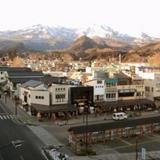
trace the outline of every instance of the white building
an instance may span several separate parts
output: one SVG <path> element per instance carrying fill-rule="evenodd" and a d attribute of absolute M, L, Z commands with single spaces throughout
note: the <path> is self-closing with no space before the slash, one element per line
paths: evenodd
<path fill-rule="evenodd" d="M 139 78 L 140 76 L 143 80 L 144 78 L 145 92 L 146 98 L 151 99 L 149 100 L 154 100 L 156 98 L 160 97 L 160 68 L 156 67 L 140 67 L 139 70 L 138 69 L 136 73 L 138 74 Z"/>
<path fill-rule="evenodd" d="M 51 95 L 51 105 L 60 104 L 67 104 L 69 100 L 68 99 L 68 93 L 70 86 L 71 85 L 61 84 L 53 84 L 51 85 L 53 86 L 49 87 L 49 91 Z"/>
<path fill-rule="evenodd" d="M 84 84 L 84 85 L 93 86 L 94 88 L 94 101 L 104 101 L 105 99 L 105 80 L 98 80 L 94 79 L 94 80 L 89 81 L 85 83 Z"/>
<path fill-rule="evenodd" d="M 19 97 L 22 101 L 22 104 L 26 104 L 30 106 L 33 104 L 39 104 L 46 105 L 50 105 L 50 95 L 49 91 L 48 91 L 46 86 L 41 82 L 39 81 L 31 80 L 19 86 Z"/>
<path fill-rule="evenodd" d="M 154 75 L 153 73 L 154 77 L 153 79 L 145 79 L 144 84 L 145 82 L 145 89 L 146 97 L 149 99 L 154 100 L 155 98 L 159 98 L 160 97 L 160 73 L 158 74 L 159 73 L 155 73 Z"/>
<path fill-rule="evenodd" d="M 137 81 L 140 83 L 135 82 L 134 84 L 127 85 L 118 85 L 118 80 L 115 78 L 107 78 L 104 80 L 97 80 L 97 79 L 86 82 L 85 85 L 92 86 L 94 87 L 94 100 L 95 102 L 102 101 L 106 101 L 110 102 L 111 101 L 126 100 L 137 99 L 141 99 L 145 98 L 145 88 L 142 80 Z"/>

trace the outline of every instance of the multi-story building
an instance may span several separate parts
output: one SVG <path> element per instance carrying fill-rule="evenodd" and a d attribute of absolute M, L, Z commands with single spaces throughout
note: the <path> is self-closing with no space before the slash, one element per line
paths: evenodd
<path fill-rule="evenodd" d="M 83 84 L 90 86 L 93 86 L 93 92 L 94 98 L 94 102 L 100 101 L 104 101 L 105 99 L 105 80 L 98 79 L 100 80 L 95 79 L 90 81 L 89 81 Z"/>
<path fill-rule="evenodd" d="M 51 95 L 51 99 L 50 101 L 51 105 L 60 104 L 67 104 L 69 101 L 68 97 L 69 98 L 68 94 L 70 86 L 71 85 L 63 84 L 52 84 L 49 88 L 50 93 Z"/>
<path fill-rule="evenodd" d="M 145 96 L 149 99 L 153 100 L 158 99 L 160 98 L 160 67 L 140 67 L 136 70 L 138 71 L 136 72 L 138 76 L 142 78 L 144 80 L 145 90 Z"/>

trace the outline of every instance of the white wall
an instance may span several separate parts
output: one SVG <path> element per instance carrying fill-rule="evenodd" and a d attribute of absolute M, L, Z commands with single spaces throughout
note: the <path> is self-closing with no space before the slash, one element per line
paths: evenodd
<path fill-rule="evenodd" d="M 34 104 L 49 105 L 50 105 L 50 96 L 49 91 L 37 91 L 33 90 L 31 91 L 30 92 L 30 100 L 29 98 L 30 102 L 29 100 L 29 105 Z M 41 98 L 35 98 L 38 97 L 43 97 L 43 99 Z"/>
<path fill-rule="evenodd" d="M 24 100 L 24 93 L 28 93 L 26 94 L 27 96 L 27 100 L 28 102 L 26 103 L 30 103 L 30 99 L 29 94 L 30 96 L 30 90 L 27 89 L 20 86 L 18 88 L 18 95 L 19 97 L 22 101 L 23 104 Z"/>
<path fill-rule="evenodd" d="M 97 80 L 93 80 L 86 82 L 85 85 L 92 86 L 94 87 L 94 100 L 96 100 L 96 96 L 101 95 L 103 95 L 103 101 L 105 98 L 105 87 L 104 80 L 102 80 L 102 84 L 97 84 Z"/>
<path fill-rule="evenodd" d="M 49 90 L 51 94 L 51 99 L 52 97 L 51 102 L 54 106 L 54 104 L 64 104 L 68 103 L 68 93 L 70 86 L 71 85 L 67 85 L 59 84 L 61 85 L 55 84 L 53 84 L 49 89 Z M 57 95 L 65 95 L 65 98 L 62 100 L 57 101 L 56 96 Z"/>
<path fill-rule="evenodd" d="M 27 104 L 30 105 L 33 103 L 35 104 L 50 105 L 50 95 L 49 91 L 44 91 L 34 90 L 30 90 L 26 88 L 20 87 L 18 88 L 19 92 L 18 90 L 19 97 L 22 101 L 23 104 L 24 100 L 24 96 L 26 92 L 27 94 L 26 93 L 27 98 Z M 42 96 L 45 98 L 43 99 L 36 99 L 36 96 Z"/>
<path fill-rule="evenodd" d="M 7 72 L 3 71 L 0 71 L 0 83 L 4 82 L 8 79 L 7 76 Z"/>

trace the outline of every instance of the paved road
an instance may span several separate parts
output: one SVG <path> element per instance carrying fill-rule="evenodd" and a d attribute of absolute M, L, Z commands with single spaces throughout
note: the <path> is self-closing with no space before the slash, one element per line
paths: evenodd
<path fill-rule="evenodd" d="M 20 123 L 16 117 L 10 113 L 7 112 L 4 106 L 0 103 L 0 160 L 44 160 L 44 158 L 42 154 L 41 153 L 42 142 L 30 131 L 27 127 Z M 22 144 L 22 146 L 16 148 L 11 142 L 16 140 L 20 140 L 24 141 Z"/>

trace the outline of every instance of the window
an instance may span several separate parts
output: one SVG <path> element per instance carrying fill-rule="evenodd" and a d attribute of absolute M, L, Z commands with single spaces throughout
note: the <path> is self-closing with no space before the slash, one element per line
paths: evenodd
<path fill-rule="evenodd" d="M 145 91 L 150 92 L 150 87 L 146 86 L 145 89 Z"/>
<path fill-rule="evenodd" d="M 109 87 L 116 86 L 116 83 L 106 83 L 106 87 Z"/>
<path fill-rule="evenodd" d="M 56 102 L 64 102 L 65 100 L 65 94 L 57 94 L 56 96 L 55 94 Z"/>
<path fill-rule="evenodd" d="M 4 77 L 1 77 L 1 80 L 4 80 Z"/>
<path fill-rule="evenodd" d="M 152 91 L 153 93 L 154 89 L 152 86 Z"/>
<path fill-rule="evenodd" d="M 106 98 L 115 98 L 116 97 L 116 93 L 108 93 L 107 95 L 106 93 Z"/>
<path fill-rule="evenodd" d="M 102 84 L 102 80 L 97 80 L 97 84 Z"/>
<path fill-rule="evenodd" d="M 44 96 L 35 96 L 35 99 L 44 99 Z"/>

